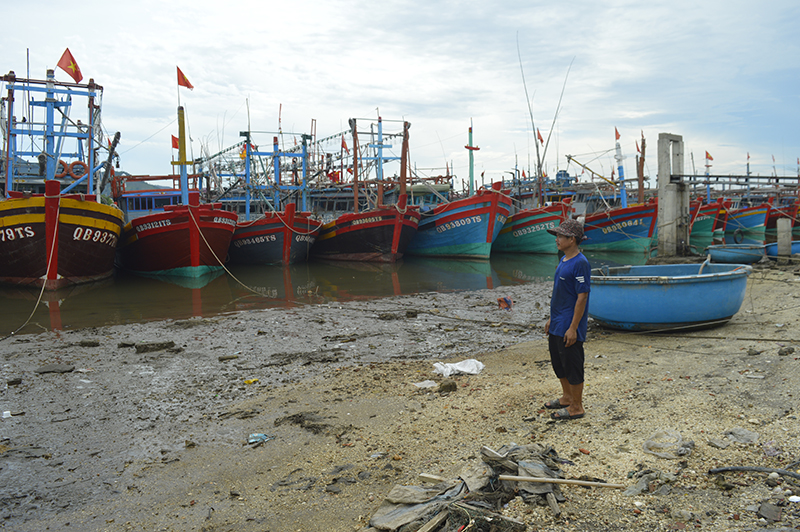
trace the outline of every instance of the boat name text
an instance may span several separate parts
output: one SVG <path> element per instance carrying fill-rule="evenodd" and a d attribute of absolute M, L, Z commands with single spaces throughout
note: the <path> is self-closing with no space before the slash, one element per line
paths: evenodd
<path fill-rule="evenodd" d="M 171 225 L 171 219 L 166 219 L 162 220 L 151 222 L 146 223 L 136 226 L 137 233 L 161 227 L 165 227 Z"/>
<path fill-rule="evenodd" d="M 314 243 L 316 239 L 314 236 L 310 235 L 295 235 L 295 241 L 298 242 L 306 242 L 310 244 Z"/>
<path fill-rule="evenodd" d="M 273 242 L 277 240 L 276 234 L 270 234 L 268 235 L 263 235 L 252 237 L 238 239 L 233 242 L 237 248 L 247 245 L 269 242 Z"/>
<path fill-rule="evenodd" d="M 236 222 L 234 220 L 224 217 L 215 217 L 213 221 L 215 222 L 213 223 L 220 223 L 229 225 L 234 226 L 236 226 Z"/>
<path fill-rule="evenodd" d="M 527 234 L 544 230 L 554 230 L 556 226 L 554 222 L 545 222 L 543 223 L 526 227 L 522 229 L 513 231 L 512 234 L 515 237 L 519 237 Z"/>
<path fill-rule="evenodd" d="M 33 230 L 29 225 L 24 227 L 6 228 L 4 230 L 0 230 L 0 242 L 12 241 L 18 239 L 27 238 L 35 236 L 35 232 Z"/>
<path fill-rule="evenodd" d="M 73 241 L 91 241 L 97 243 L 108 245 L 112 247 L 116 247 L 118 238 L 114 233 L 107 231 L 85 227 L 76 227 L 73 233 Z"/>
<path fill-rule="evenodd" d="M 382 218 L 380 217 L 367 217 L 369 218 L 358 219 L 360 220 L 355 220 L 350 224 L 353 225 L 358 225 L 362 224 L 380 222 Z"/>
<path fill-rule="evenodd" d="M 472 224 L 473 223 L 479 223 L 482 221 L 482 217 L 479 215 L 471 216 L 456 220 L 451 221 L 436 227 L 436 231 L 439 233 L 442 233 L 448 230 Z"/>
<path fill-rule="evenodd" d="M 621 229 L 632 227 L 638 225 L 644 225 L 642 218 L 637 218 L 639 219 L 629 220 L 611 225 L 602 229 L 603 234 L 607 234 L 611 232 L 615 232 Z"/>

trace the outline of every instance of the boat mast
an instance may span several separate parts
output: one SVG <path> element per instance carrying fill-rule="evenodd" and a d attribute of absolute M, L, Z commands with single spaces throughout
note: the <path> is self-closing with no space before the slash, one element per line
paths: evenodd
<path fill-rule="evenodd" d="M 474 193 L 474 151 L 481 149 L 478 147 L 473 145 L 473 131 L 472 120 L 471 118 L 468 134 L 468 143 L 465 147 L 469 152 L 469 196 L 472 196 Z"/>
<path fill-rule="evenodd" d="M 408 157 L 409 147 L 409 136 L 408 131 L 410 127 L 410 123 L 404 120 L 403 127 L 403 139 L 401 152 L 400 169 L 400 175 L 399 196 L 404 196 L 406 193 Z"/>
<path fill-rule="evenodd" d="M 638 191 L 637 200 L 639 204 L 644 203 L 644 171 L 645 157 L 646 143 L 642 130 L 641 143 L 641 154 L 637 158 L 637 171 L 638 187 Z"/>
<path fill-rule="evenodd" d="M 173 165 L 180 165 L 180 175 L 181 197 L 182 203 L 185 205 L 189 205 L 188 184 L 186 152 L 185 118 L 183 106 L 178 106 L 178 113 L 179 139 L 179 150 L 178 161 L 173 161 Z"/>
<path fill-rule="evenodd" d="M 359 144 L 358 143 L 357 127 L 356 119 L 351 119 L 348 120 L 352 131 L 354 147 L 353 148 L 353 183 L 354 205 L 354 213 L 358 213 L 359 211 L 358 177 L 358 166 L 359 162 L 358 157 Z"/>
<path fill-rule="evenodd" d="M 627 195 L 624 178 L 624 171 L 622 162 L 624 158 L 621 151 L 621 146 L 619 141 L 620 135 L 617 129 L 615 128 L 616 143 L 615 150 L 616 150 L 615 157 L 618 167 L 620 199 L 620 205 L 624 208 L 628 206 L 627 199 Z"/>

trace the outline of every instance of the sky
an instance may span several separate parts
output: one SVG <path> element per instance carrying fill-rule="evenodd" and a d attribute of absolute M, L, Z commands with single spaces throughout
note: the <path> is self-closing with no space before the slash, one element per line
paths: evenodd
<path fill-rule="evenodd" d="M 410 161 L 421 175 L 443 174 L 446 164 L 460 180 L 469 174 L 468 129 L 472 123 L 476 180 L 498 180 L 517 168 L 530 173 L 537 160 L 533 121 L 548 145 L 540 148 L 548 175 L 561 168 L 580 175 L 580 169 L 566 160 L 568 154 L 607 177 L 614 167 L 615 129 L 619 131 L 626 177 L 634 177 L 637 143 L 646 138 L 646 172 L 655 188 L 657 135 L 668 132 L 684 137 L 685 173 L 704 173 L 706 151 L 713 156 L 711 174 L 744 174 L 749 153 L 752 174 L 797 176 L 800 145 L 800 5 L 799 1 L 680 0 L 658 3 L 622 0 L 557 2 L 536 0 L 498 2 L 419 0 L 370 2 L 350 0 L 213 2 L 206 0 L 136 1 L 121 2 L 35 0 L 6 4 L 4 29 L 0 34 L 0 70 L 41 80 L 69 47 L 87 82 L 90 77 L 103 87 L 103 124 L 109 135 L 120 131 L 120 167 L 133 174 L 170 174 L 171 135 L 177 135 L 177 98 L 186 109 L 194 156 L 228 147 L 240 141 L 239 131 L 282 132 L 284 145 L 292 145 L 300 133 L 310 133 L 314 119 L 318 139 L 348 130 L 348 118 L 360 118 L 365 127 L 380 114 L 388 131 L 399 130 L 399 121 L 409 120 Z M 270 146 L 273 133 L 254 133 L 254 141 L 263 148 Z M 176 65 L 195 87 L 177 89 Z M 56 70 L 56 80 L 71 81 L 64 71 Z M 338 152 L 340 141 L 326 147 Z M 399 156 L 399 140 L 391 150 Z"/>

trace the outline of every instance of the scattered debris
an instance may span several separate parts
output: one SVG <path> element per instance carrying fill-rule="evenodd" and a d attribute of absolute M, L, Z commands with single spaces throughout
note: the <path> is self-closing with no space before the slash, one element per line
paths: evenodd
<path fill-rule="evenodd" d="M 686 456 L 690 455 L 695 446 L 694 441 L 690 440 L 684 441 L 680 433 L 671 429 L 662 429 L 651 435 L 649 439 L 644 442 L 642 447 L 645 452 L 662 458 L 671 459 L 676 459 L 681 456 Z M 655 440 L 670 439 L 673 441 L 657 441 Z"/>
<path fill-rule="evenodd" d="M 485 365 L 479 361 L 474 359 L 469 359 L 456 363 L 434 363 L 434 373 L 440 374 L 444 377 L 448 377 L 459 373 L 478 375 L 484 369 Z"/>
<path fill-rule="evenodd" d="M 255 444 L 254 447 L 256 447 L 270 440 L 274 439 L 274 436 L 270 436 L 266 434 L 262 433 L 253 433 L 249 435 L 248 444 Z"/>
<path fill-rule="evenodd" d="M 37 369 L 33 371 L 38 374 L 57 373 L 66 373 L 71 372 L 76 368 L 72 365 L 62 364 L 55 363 L 53 364 L 48 364 Z"/>
<path fill-rule="evenodd" d="M 756 433 L 743 428 L 737 427 L 733 428 L 725 431 L 725 436 L 732 441 L 738 443 L 755 443 L 760 436 Z"/>

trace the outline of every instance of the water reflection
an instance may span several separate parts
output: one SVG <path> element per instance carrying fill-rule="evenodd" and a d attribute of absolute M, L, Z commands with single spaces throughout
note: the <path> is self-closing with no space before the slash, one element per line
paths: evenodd
<path fill-rule="evenodd" d="M 500 254 L 487 261 L 474 261 L 409 257 L 395 264 L 332 262 L 311 262 L 288 266 L 239 266 L 231 268 L 230 273 L 214 273 L 198 279 L 143 277 L 121 273 L 101 283 L 83 285 L 44 294 L 43 302 L 36 308 L 32 321 L 19 333 L 31 333 L 46 330 L 72 329 L 167 319 L 185 319 L 193 317 L 209 317 L 228 312 L 269 308 L 285 308 L 336 301 L 360 300 L 428 292 L 468 291 L 495 288 L 500 286 L 551 281 L 558 259 L 557 255 L 534 255 Z M 0 334 L 7 334 L 17 329 L 32 312 L 40 291 L 11 287 L 0 287 Z M 637 254 L 623 253 L 612 254 L 586 253 L 593 266 L 622 263 L 639 264 L 645 260 Z"/>

